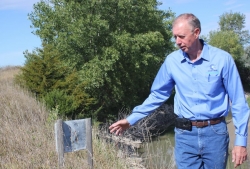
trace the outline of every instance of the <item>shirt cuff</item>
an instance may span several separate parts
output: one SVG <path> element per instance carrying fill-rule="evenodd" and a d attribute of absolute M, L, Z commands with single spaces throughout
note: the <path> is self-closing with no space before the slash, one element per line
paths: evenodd
<path fill-rule="evenodd" d="M 133 113 L 126 118 L 130 125 L 132 126 L 133 125 L 146 116 L 147 115 L 144 115 L 140 113 L 133 112 Z"/>
<path fill-rule="evenodd" d="M 246 147 L 247 145 L 247 136 L 236 135 L 235 142 L 235 146 L 242 146 Z"/>

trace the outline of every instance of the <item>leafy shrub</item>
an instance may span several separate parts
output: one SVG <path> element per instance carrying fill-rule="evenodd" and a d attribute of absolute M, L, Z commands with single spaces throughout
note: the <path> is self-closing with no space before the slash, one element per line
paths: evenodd
<path fill-rule="evenodd" d="M 58 115 L 61 116 L 68 116 L 72 115 L 74 111 L 76 108 L 72 106 L 73 104 L 73 97 L 69 95 L 67 95 L 64 91 L 57 89 L 56 89 L 49 92 L 43 97 L 43 99 L 49 109 L 57 109 L 58 111 Z"/>

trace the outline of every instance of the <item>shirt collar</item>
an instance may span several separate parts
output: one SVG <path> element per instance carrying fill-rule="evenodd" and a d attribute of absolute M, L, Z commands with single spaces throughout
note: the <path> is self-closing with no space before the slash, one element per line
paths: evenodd
<path fill-rule="evenodd" d="M 205 40 L 200 39 L 200 40 L 203 45 L 202 53 L 201 53 L 200 57 L 205 60 L 210 61 L 209 55 L 209 51 L 208 48 L 209 48 L 207 43 L 205 42 L 203 41 Z M 180 49 L 179 51 L 182 56 L 181 58 L 180 56 L 180 62 L 184 63 L 182 62 L 185 60 L 189 60 L 187 53 L 184 52 Z"/>

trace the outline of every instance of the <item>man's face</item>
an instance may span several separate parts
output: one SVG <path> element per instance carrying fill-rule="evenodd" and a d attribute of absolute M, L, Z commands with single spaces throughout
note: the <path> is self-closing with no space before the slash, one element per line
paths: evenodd
<path fill-rule="evenodd" d="M 186 20 L 180 19 L 174 24 L 173 29 L 173 35 L 175 39 L 177 46 L 183 51 L 187 53 L 192 52 L 190 51 L 194 50 L 195 46 L 194 44 L 198 37 L 199 29 L 195 28 L 197 29 L 192 30 L 192 28 L 188 23 Z"/>

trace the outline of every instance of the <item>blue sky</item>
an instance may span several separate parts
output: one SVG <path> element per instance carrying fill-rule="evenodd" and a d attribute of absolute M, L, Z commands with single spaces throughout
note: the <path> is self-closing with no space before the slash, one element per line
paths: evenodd
<path fill-rule="evenodd" d="M 36 48 L 41 46 L 41 42 L 38 36 L 32 34 L 33 29 L 31 27 L 31 23 L 28 19 L 28 15 L 33 9 L 33 4 L 40 0 L 0 0 L 0 63 L 0 67 L 19 65 L 21 66 L 24 64 L 25 60 L 23 53 L 26 50 L 31 51 L 30 52 Z M 193 13 L 199 18 L 201 22 L 202 30 L 201 34 L 206 35 L 211 31 L 218 29 L 219 16 L 226 12 L 240 12 L 246 16 L 246 20 L 245 29 L 250 30 L 250 0 L 160 0 L 163 4 L 159 8 L 164 10 L 168 10 L 169 8 L 178 15 L 182 13 Z"/>

